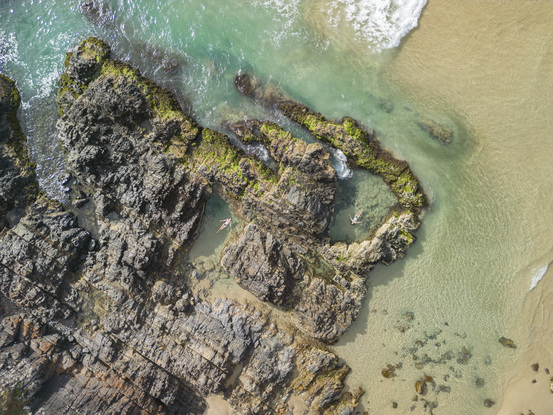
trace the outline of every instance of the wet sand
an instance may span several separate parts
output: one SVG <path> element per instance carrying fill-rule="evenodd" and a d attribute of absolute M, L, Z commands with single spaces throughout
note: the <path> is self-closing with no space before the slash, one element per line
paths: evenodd
<path fill-rule="evenodd" d="M 206 400 L 208 407 L 204 415 L 232 415 L 233 413 L 229 404 L 229 403 L 224 400 L 222 396 L 212 394 L 207 397 Z"/>
<path fill-rule="evenodd" d="M 516 363 L 517 373 L 512 379 L 507 386 L 501 407 L 498 413 L 500 415 L 512 415 L 527 414 L 532 412 L 536 415 L 547 415 L 553 413 L 553 394 L 550 389 L 550 379 L 553 375 L 553 270 L 549 269 L 545 274 L 535 289 L 530 292 L 525 301 L 525 317 L 529 317 L 531 324 L 527 327 L 530 346 Z M 538 372 L 534 371 L 531 366 L 537 363 L 539 365 Z M 547 368 L 550 374 L 545 373 Z"/>

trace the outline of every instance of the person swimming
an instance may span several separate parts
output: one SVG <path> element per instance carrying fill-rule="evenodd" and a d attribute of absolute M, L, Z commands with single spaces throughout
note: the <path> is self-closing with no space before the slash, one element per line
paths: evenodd
<path fill-rule="evenodd" d="M 232 218 L 228 218 L 228 219 L 221 220 L 223 223 L 218 230 L 217 233 L 222 230 L 228 226 L 229 226 L 231 230 L 232 225 L 231 224 Z"/>
<path fill-rule="evenodd" d="M 363 222 L 359 221 L 360 217 L 363 212 L 363 209 L 362 209 L 358 211 L 353 218 L 349 215 L 350 220 L 352 225 L 354 225 L 362 223 Z"/>

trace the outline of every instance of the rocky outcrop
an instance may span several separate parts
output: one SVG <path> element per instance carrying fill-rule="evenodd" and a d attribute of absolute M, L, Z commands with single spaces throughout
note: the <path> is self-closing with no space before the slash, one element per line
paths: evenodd
<path fill-rule="evenodd" d="M 388 264 L 403 256 L 415 239 L 413 233 L 419 225 L 420 214 L 427 201 L 417 181 L 406 162 L 395 159 L 389 152 L 382 150 L 374 133 L 364 130 L 355 120 L 346 117 L 341 122 L 332 122 L 291 99 L 273 86 L 265 84 L 250 74 L 244 73 L 235 76 L 235 85 L 240 92 L 264 105 L 279 111 L 308 130 L 314 137 L 343 151 L 352 163 L 381 176 L 398 198 L 398 204 L 385 222 L 373 232 L 373 238 L 348 244 L 344 242 L 331 243 L 326 233 L 334 212 L 336 192 L 336 173 L 330 165 L 328 152 L 318 143 L 307 144 L 272 122 L 255 120 L 240 121 L 227 124 L 233 134 L 245 144 L 262 143 L 277 165 L 272 170 L 272 175 L 251 175 L 250 187 L 264 188 L 261 192 L 245 192 L 240 206 L 245 216 L 254 221 L 256 227 L 248 226 L 239 239 L 223 253 L 222 266 L 235 276 L 239 284 L 263 300 L 288 309 L 297 327 L 310 337 L 332 343 L 340 337 L 356 318 L 366 290 L 364 282 L 368 274 L 379 261 Z M 280 252 L 293 254 L 292 263 L 301 263 L 296 272 L 274 252 L 275 245 Z M 271 240 L 270 249 L 261 242 Z"/>
<path fill-rule="evenodd" d="M 101 206 L 109 206 L 98 214 L 105 216 L 112 212 L 130 216 L 133 220 L 142 222 L 142 227 L 163 236 L 163 243 L 173 245 L 166 250 L 169 261 L 185 243 L 192 240 L 199 224 L 204 204 L 210 193 L 206 182 L 196 175 L 190 175 L 179 161 L 186 151 L 187 146 L 199 133 L 199 127 L 180 111 L 175 99 L 166 91 L 140 76 L 137 70 L 109 59 L 109 47 L 97 40 L 81 43 L 67 58 L 67 70 L 62 77 L 62 83 L 81 86 L 82 93 L 76 98 L 73 90 L 61 88 L 59 101 L 63 116 L 58 123 L 59 137 L 67 154 L 67 166 L 84 190 L 95 195 L 95 199 L 102 199 Z M 91 76 L 96 76 L 93 83 Z"/>
<path fill-rule="evenodd" d="M 295 284 L 295 280 L 301 280 L 303 276 L 303 264 L 293 252 L 282 244 L 271 232 L 264 232 L 254 223 L 250 223 L 237 243 L 228 247 L 222 259 L 222 264 L 231 274 L 235 276 L 239 284 L 260 299 L 281 306 L 287 301 L 291 299 L 290 292 Z"/>
<path fill-rule="evenodd" d="M 34 166 L 27 155 L 25 138 L 17 121 L 16 114 L 20 104 L 20 97 L 14 82 L 0 73 L 0 230 L 12 222 L 16 222 L 21 215 L 26 206 L 30 204 L 34 198 L 38 189 L 35 179 Z"/>
<path fill-rule="evenodd" d="M 296 150 L 280 155 L 282 170 L 274 171 L 232 147 L 224 135 L 202 128 L 181 111 L 172 95 L 144 78 L 135 69 L 110 59 L 109 46 L 92 37 L 79 45 L 66 58 L 66 71 L 60 79 L 58 127 L 75 193 L 90 195 L 87 221 L 82 221 L 60 204 L 39 193 L 30 161 L 17 171 L 9 168 L 2 176 L 23 177 L 28 195 L 6 204 L 7 216 L 17 207 L 19 220 L 8 220 L 0 235 L 0 407 L 36 413 L 201 414 L 206 409 L 205 395 L 222 392 L 240 413 L 262 414 L 286 410 L 291 395 L 312 406 L 315 413 L 348 413 L 356 406 L 361 392 L 343 393 L 344 380 L 349 368 L 339 363 L 335 355 L 321 347 L 306 346 L 306 338 L 289 327 L 278 326 L 257 307 L 223 299 L 213 303 L 192 294 L 192 281 L 182 258 L 195 237 L 204 206 L 213 185 L 221 186 L 245 217 L 252 220 L 237 247 L 252 261 L 229 260 L 246 285 L 271 302 L 288 305 L 283 293 L 320 281 L 313 292 L 338 284 L 312 266 L 318 255 L 306 245 L 324 236 L 325 228 L 317 219 L 331 219 L 335 177 L 326 153 L 317 145 L 307 148 L 295 141 Z M 297 238 L 285 231 L 286 221 L 271 227 L 264 215 L 272 209 L 269 200 L 287 207 L 291 218 L 302 218 L 296 229 L 304 228 Z M 10 166 L 21 166 L 26 152 L 4 152 Z M 304 196 L 313 182 L 320 189 L 317 204 Z M 12 115 L 7 137 L 14 137 L 15 100 Z M 6 194 L 13 181 L 1 180 L 1 194 Z M 274 280 L 256 285 L 257 278 L 272 274 Z M 262 247 L 264 255 L 253 256 L 253 252 Z M 333 314 L 342 312 L 332 302 Z M 7 95 L 15 96 L 12 83 Z M 326 335 L 331 341 L 339 331 Z M 224 153 L 224 160 L 211 158 Z M 298 170 L 298 185 L 292 180 Z M 327 296 L 338 296 L 331 288 Z"/>
<path fill-rule="evenodd" d="M 365 129 L 355 120 L 349 117 L 345 117 L 339 122 L 330 121 L 320 114 L 313 111 L 306 106 L 294 101 L 287 95 L 281 92 L 275 92 L 275 87 L 270 84 L 266 84 L 251 74 L 243 73 L 235 76 L 235 84 L 238 90 L 245 95 L 259 101 L 264 105 L 278 110 L 293 121 L 305 128 L 316 138 L 343 151 L 352 163 L 382 177 L 396 195 L 401 206 L 418 209 L 424 207 L 428 203 L 417 179 L 405 161 L 395 159 L 391 153 L 382 149 L 375 133 Z"/>

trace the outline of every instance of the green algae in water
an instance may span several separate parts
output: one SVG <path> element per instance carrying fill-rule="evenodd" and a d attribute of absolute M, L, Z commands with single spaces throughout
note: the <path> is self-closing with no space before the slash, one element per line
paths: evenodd
<path fill-rule="evenodd" d="M 347 242 L 360 241 L 369 237 L 372 231 L 381 224 L 393 206 L 397 203 L 397 199 L 381 178 L 365 170 L 355 169 L 352 179 L 339 181 L 335 213 L 329 229 L 329 235 L 332 241 L 343 241 Z M 351 225 L 350 214 L 352 218 L 360 209 L 364 209 L 358 225 Z"/>

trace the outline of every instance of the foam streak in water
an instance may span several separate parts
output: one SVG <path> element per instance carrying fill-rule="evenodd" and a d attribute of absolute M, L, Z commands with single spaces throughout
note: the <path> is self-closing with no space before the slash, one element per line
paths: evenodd
<path fill-rule="evenodd" d="M 23 64 L 19 58 L 17 47 L 18 47 L 16 39 L 14 33 L 7 33 L 0 29 L 0 70 L 5 71 L 4 66 L 9 62 L 16 64 L 21 65 Z"/>
<path fill-rule="evenodd" d="M 418 20 L 423 9 L 426 4 L 426 0 L 336 0 L 329 10 L 331 24 L 338 25 L 340 18 L 343 12 L 345 20 L 351 24 L 358 37 L 369 42 L 373 51 L 377 52 L 382 50 L 399 46 L 401 39 L 418 25 Z"/>

